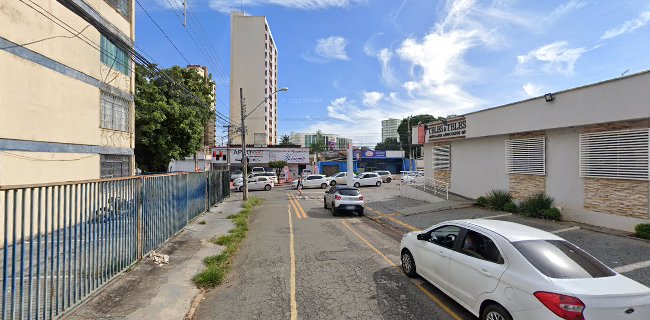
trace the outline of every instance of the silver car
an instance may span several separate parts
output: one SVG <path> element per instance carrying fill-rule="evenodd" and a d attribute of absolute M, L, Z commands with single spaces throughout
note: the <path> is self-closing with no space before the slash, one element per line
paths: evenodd
<path fill-rule="evenodd" d="M 382 181 L 385 183 L 390 183 L 392 180 L 392 176 L 391 172 L 387 171 L 375 171 L 378 175 L 382 177 Z"/>
<path fill-rule="evenodd" d="M 325 192 L 324 201 L 324 208 L 331 210 L 333 215 L 336 216 L 339 212 L 344 211 L 355 212 L 359 215 L 364 215 L 364 197 L 360 194 L 359 189 L 352 187 L 337 185 L 331 187 Z"/>

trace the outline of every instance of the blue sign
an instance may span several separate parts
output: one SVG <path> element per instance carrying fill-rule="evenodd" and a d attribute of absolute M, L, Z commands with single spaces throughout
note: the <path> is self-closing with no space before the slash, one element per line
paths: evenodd
<path fill-rule="evenodd" d="M 386 151 L 364 150 L 355 150 L 354 152 L 354 156 L 356 159 L 363 158 L 375 158 L 373 159 L 382 158 L 386 158 Z"/>

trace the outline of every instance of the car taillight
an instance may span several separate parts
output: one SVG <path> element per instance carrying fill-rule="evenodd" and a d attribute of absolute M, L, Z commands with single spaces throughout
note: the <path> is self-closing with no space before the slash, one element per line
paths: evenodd
<path fill-rule="evenodd" d="M 543 292 L 537 292 L 533 295 L 552 312 L 563 319 L 570 320 L 584 320 L 583 311 L 585 307 L 584 303 L 580 299 L 570 296 L 555 293 Z"/>
<path fill-rule="evenodd" d="M 340 200 L 343 198 L 339 195 L 336 195 L 335 198 L 335 200 Z"/>
<path fill-rule="evenodd" d="M 359 200 L 363 200 L 364 198 L 361 194 L 359 197 Z"/>

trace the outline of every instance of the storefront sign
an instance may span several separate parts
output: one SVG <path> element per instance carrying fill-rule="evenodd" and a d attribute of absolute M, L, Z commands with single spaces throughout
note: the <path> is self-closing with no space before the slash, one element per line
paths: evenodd
<path fill-rule="evenodd" d="M 364 158 L 386 158 L 386 151 L 372 150 L 354 150 L 355 158 L 359 159 Z"/>
<path fill-rule="evenodd" d="M 466 121 L 465 117 L 457 117 L 459 118 L 448 119 L 450 120 L 432 123 L 427 125 L 427 141 L 430 142 L 435 141 L 456 139 L 460 138 L 464 138 L 466 133 Z"/>
<path fill-rule="evenodd" d="M 266 164 L 270 161 L 285 161 L 289 164 L 305 164 L 309 163 L 309 150 L 305 149 L 287 150 L 281 150 L 252 148 L 247 150 L 247 155 L 249 163 L 254 164 Z M 212 154 L 215 156 L 211 159 L 213 163 L 226 163 L 226 148 L 218 148 L 213 150 Z M 230 152 L 229 162 L 232 164 L 237 163 L 241 163 L 242 159 L 242 150 L 232 148 Z"/>
<path fill-rule="evenodd" d="M 425 143 L 425 138 L 426 134 L 425 129 L 425 125 L 419 125 L 418 128 L 418 137 L 417 142 L 420 146 L 421 145 Z"/>

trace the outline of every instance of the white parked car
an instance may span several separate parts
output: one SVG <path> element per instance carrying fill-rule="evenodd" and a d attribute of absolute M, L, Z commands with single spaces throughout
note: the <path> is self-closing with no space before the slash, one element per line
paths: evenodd
<path fill-rule="evenodd" d="M 257 177 L 253 177 L 248 179 L 248 191 L 259 190 L 264 190 L 268 191 L 272 189 L 274 185 L 273 181 L 268 177 L 262 176 Z M 236 190 L 243 192 L 244 188 L 243 181 L 239 181 L 234 184 Z"/>
<path fill-rule="evenodd" d="M 408 172 L 410 173 L 403 174 L 401 177 L 401 182 L 404 183 L 419 183 L 423 182 L 424 173 L 422 172 Z"/>
<path fill-rule="evenodd" d="M 619 320 L 650 320 L 650 288 L 617 273 L 578 247 L 554 234 L 530 227 L 510 222 L 484 219 L 450 221 L 439 224 L 422 231 L 409 233 L 403 236 L 401 243 L 401 261 L 403 271 L 410 276 L 420 275 L 482 320 L 549 320 L 558 319 Z"/>
<path fill-rule="evenodd" d="M 347 172 L 341 172 L 327 178 L 328 182 L 329 185 L 334 186 L 338 184 L 341 184 L 346 185 L 347 183 Z"/>
<path fill-rule="evenodd" d="M 353 186 L 359 188 L 357 187 L 366 186 L 375 186 L 380 187 L 382 184 L 382 178 L 376 173 L 372 172 L 368 172 L 366 173 L 362 173 L 358 175 L 353 180 Z"/>
<path fill-rule="evenodd" d="M 323 188 L 323 189 L 327 188 L 328 184 L 328 182 L 326 176 L 322 175 L 310 175 L 308 176 L 302 180 L 303 182 L 303 188 Z M 297 188 L 298 180 L 294 180 L 292 184 L 292 188 Z"/>
<path fill-rule="evenodd" d="M 384 183 L 390 183 L 392 180 L 392 175 L 390 171 L 376 171 L 374 172 L 381 176 Z"/>
<path fill-rule="evenodd" d="M 333 215 L 337 215 L 341 211 L 351 211 L 356 212 L 360 215 L 364 215 L 364 198 L 357 188 L 339 185 L 335 186 L 331 186 L 329 190 L 325 192 L 324 201 L 324 209 L 331 209 Z"/>
<path fill-rule="evenodd" d="M 243 172 L 240 170 L 236 170 L 232 172 L 230 178 L 231 181 L 234 181 L 243 177 Z"/>
<path fill-rule="evenodd" d="M 260 176 L 264 176 L 268 177 L 272 180 L 274 184 L 278 184 L 278 179 L 277 175 L 273 172 L 266 172 L 262 173 L 257 173 L 256 175 Z"/>

